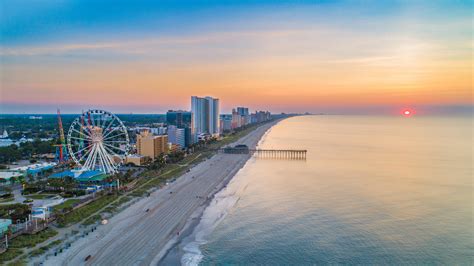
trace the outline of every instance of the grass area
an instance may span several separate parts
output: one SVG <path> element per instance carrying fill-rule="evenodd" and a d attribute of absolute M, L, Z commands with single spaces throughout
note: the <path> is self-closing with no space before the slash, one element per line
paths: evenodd
<path fill-rule="evenodd" d="M 68 199 L 62 203 L 53 207 L 53 209 L 56 213 L 57 212 L 61 211 L 67 208 L 72 208 L 74 204 L 76 204 L 80 202 L 80 200 L 78 199 Z"/>
<path fill-rule="evenodd" d="M 32 194 L 24 196 L 27 198 L 34 199 L 43 199 L 50 198 L 56 196 L 56 194 Z"/>
<path fill-rule="evenodd" d="M 131 192 L 130 195 L 134 197 L 141 197 L 145 195 L 146 193 L 147 195 L 147 190 L 143 189 L 139 188 L 141 189 L 136 189 Z"/>
<path fill-rule="evenodd" d="M 27 265 L 26 261 L 25 260 L 26 258 L 24 254 L 21 258 L 7 264 L 9 266 L 23 266 Z"/>
<path fill-rule="evenodd" d="M 108 206 L 110 207 L 106 207 L 104 210 L 104 212 L 113 213 L 116 211 L 116 208 L 112 206 Z"/>
<path fill-rule="evenodd" d="M 9 202 L 14 200 L 14 196 L 15 195 L 11 194 L 7 197 L 0 197 L 0 203 L 4 203 Z"/>
<path fill-rule="evenodd" d="M 54 236 L 57 235 L 57 231 L 49 228 L 47 229 L 32 235 L 24 234 L 12 239 L 10 242 L 9 246 L 12 248 L 16 248 L 33 247 L 39 243 L 41 243 Z"/>
<path fill-rule="evenodd" d="M 85 205 L 66 214 L 62 217 L 58 217 L 58 222 L 59 226 L 63 227 L 73 223 L 77 223 L 87 218 L 107 205 L 116 199 L 117 199 L 117 195 L 105 195 Z"/>
<path fill-rule="evenodd" d="M 93 224 L 101 219 L 101 215 L 97 214 L 93 215 L 86 219 L 82 224 L 85 225 L 89 225 Z"/>
<path fill-rule="evenodd" d="M 38 256 L 43 254 L 53 247 L 60 244 L 63 241 L 59 240 L 56 240 L 47 245 L 39 248 L 35 250 L 34 250 L 28 254 L 30 256 L 28 257 L 33 257 Z"/>
<path fill-rule="evenodd" d="M 19 249 L 9 248 L 7 251 L 1 254 L 0 255 L 0 264 L 2 264 L 2 265 L 6 262 L 16 258 L 24 253 L 23 252 L 23 251 Z"/>
<path fill-rule="evenodd" d="M 111 208 L 112 207 L 116 208 L 125 203 L 129 201 L 130 199 L 131 201 L 131 198 L 127 196 L 124 196 L 120 198 L 116 201 L 111 204 Z"/>

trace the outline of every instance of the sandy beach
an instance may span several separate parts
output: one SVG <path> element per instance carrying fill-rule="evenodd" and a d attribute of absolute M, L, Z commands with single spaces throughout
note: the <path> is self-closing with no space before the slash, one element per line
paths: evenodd
<path fill-rule="evenodd" d="M 197 224 L 204 210 L 214 195 L 224 187 L 247 161 L 251 155 L 239 155 L 217 154 L 211 158 L 195 166 L 188 172 L 169 185 L 152 193 L 149 197 L 144 198 L 110 219 L 107 225 L 99 226 L 96 231 L 77 241 L 66 251 L 55 257 L 50 257 L 44 265 L 156 265 L 181 238 Z M 245 144 L 252 148 L 256 146 L 260 139 L 277 121 L 260 126 L 234 144 Z M 91 257 L 86 263 L 85 258 L 90 255 Z"/>

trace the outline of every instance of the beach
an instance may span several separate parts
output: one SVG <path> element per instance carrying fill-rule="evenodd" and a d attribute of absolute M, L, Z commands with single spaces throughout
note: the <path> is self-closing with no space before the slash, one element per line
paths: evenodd
<path fill-rule="evenodd" d="M 78 265 L 82 264 L 93 265 L 157 265 L 167 253 L 173 247 L 198 224 L 203 212 L 215 194 L 222 189 L 245 164 L 251 155 L 246 154 L 233 155 L 225 154 L 217 154 L 209 159 L 195 166 L 172 183 L 154 192 L 149 196 L 132 205 L 110 219 L 107 225 L 99 226 L 96 231 L 77 241 L 67 250 L 56 257 L 50 257 L 44 265 Z M 263 135 L 279 121 L 275 121 L 262 125 L 233 144 L 244 144 L 251 148 L 255 148 Z M 86 262 L 84 258 L 91 256 Z"/>

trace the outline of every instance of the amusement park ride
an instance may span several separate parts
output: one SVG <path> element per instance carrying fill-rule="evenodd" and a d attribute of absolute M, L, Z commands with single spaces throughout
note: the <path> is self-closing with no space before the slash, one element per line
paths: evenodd
<path fill-rule="evenodd" d="M 59 108 L 57 110 L 59 133 L 60 144 L 54 145 L 55 147 L 56 145 L 56 157 L 59 163 L 59 164 L 63 164 L 67 163 L 68 159 L 67 148 L 65 140 L 64 132 L 63 128 L 62 121 Z"/>
<path fill-rule="evenodd" d="M 73 121 L 65 138 L 59 110 L 58 111 L 58 118 L 60 138 L 61 144 L 57 144 L 57 156 L 60 163 L 65 163 L 71 160 L 78 166 L 80 171 L 98 170 L 106 174 L 115 173 L 118 167 L 124 160 L 130 149 L 129 137 L 126 128 L 123 123 L 116 115 L 104 110 L 91 109 L 83 113 Z"/>
<path fill-rule="evenodd" d="M 73 121 L 69 129 L 67 136 L 67 149 L 69 155 L 76 165 L 80 166 L 82 170 L 98 170 L 107 174 L 116 172 L 118 167 L 123 161 L 130 149 L 130 142 L 127 130 L 122 121 L 115 115 L 107 111 L 101 110 L 93 109 L 82 113 L 82 115 Z"/>

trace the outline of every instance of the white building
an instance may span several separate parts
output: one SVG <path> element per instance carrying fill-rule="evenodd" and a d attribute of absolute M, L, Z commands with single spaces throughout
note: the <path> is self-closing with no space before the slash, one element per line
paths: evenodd
<path fill-rule="evenodd" d="M 6 130 L 4 130 L 2 136 L 1 134 L 0 139 L 8 139 L 9 136 Z"/>
<path fill-rule="evenodd" d="M 181 128 L 177 128 L 177 127 L 173 125 L 169 125 L 171 126 L 168 126 L 168 141 L 173 144 L 179 145 L 182 148 L 186 147 L 185 144 L 185 129 Z"/>
<path fill-rule="evenodd" d="M 208 96 L 208 97 L 203 98 L 195 96 L 192 96 L 191 100 L 192 112 L 194 115 L 193 125 L 194 123 L 195 136 L 204 134 L 208 134 L 214 136 L 218 136 L 220 131 L 219 112 L 219 100 Z"/>

